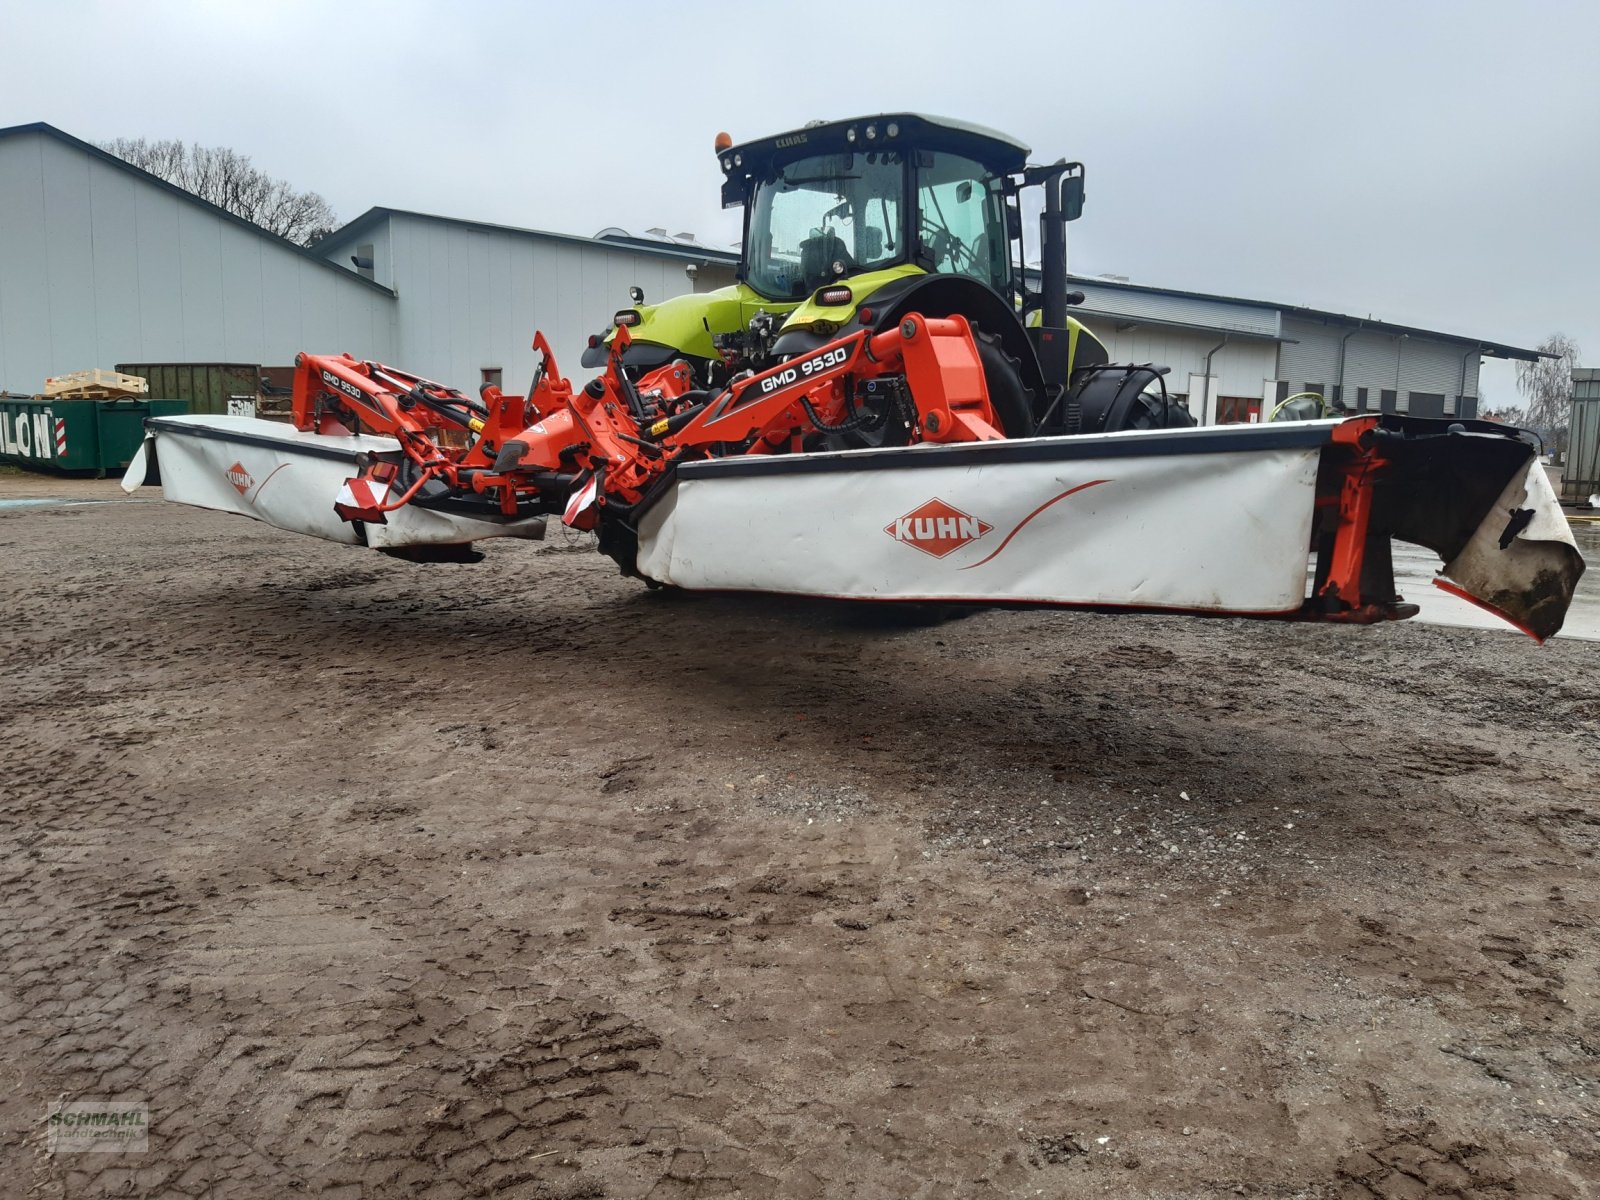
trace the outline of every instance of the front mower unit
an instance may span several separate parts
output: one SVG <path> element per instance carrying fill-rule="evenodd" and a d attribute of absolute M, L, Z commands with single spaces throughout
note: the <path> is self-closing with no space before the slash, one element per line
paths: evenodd
<path fill-rule="evenodd" d="M 296 427 L 224 417 L 153 418 L 124 486 L 137 487 L 153 454 L 167 499 L 252 517 L 285 529 L 413 558 L 471 559 L 471 543 L 494 536 L 541 537 L 547 515 L 598 533 L 597 548 L 650 584 L 875 600 L 1057 605 L 1370 623 L 1415 612 L 1396 594 L 1388 552 L 1392 537 L 1432 547 L 1446 562 L 1440 581 L 1542 640 L 1559 629 L 1583 565 L 1531 446 L 1500 425 L 1391 417 L 1007 439 L 1000 433 L 973 334 L 964 319 L 911 316 L 886 333 L 855 332 L 773 368 L 707 391 L 677 362 L 634 379 L 621 366 L 625 329 L 603 375 L 574 391 L 539 338 L 544 366 L 529 398 L 486 390 L 480 400 L 379 364 L 302 355 L 295 390 Z M 859 403 L 870 387 L 911 431 L 906 445 L 839 451 L 807 449 L 813 437 L 879 420 Z"/>

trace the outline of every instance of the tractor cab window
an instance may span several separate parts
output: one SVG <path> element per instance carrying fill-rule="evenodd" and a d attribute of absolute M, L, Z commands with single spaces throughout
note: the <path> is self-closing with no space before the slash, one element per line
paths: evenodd
<path fill-rule="evenodd" d="M 916 173 L 918 237 L 923 262 L 931 261 L 934 272 L 970 275 L 1006 295 L 1009 285 L 1009 248 L 998 181 L 979 163 L 949 152 L 918 152 Z"/>
<path fill-rule="evenodd" d="M 758 292 L 773 299 L 799 300 L 840 275 L 882 267 L 904 258 L 901 212 L 904 166 L 898 152 L 870 152 L 816 156 L 791 162 L 755 188 L 747 246 L 746 281 Z"/>

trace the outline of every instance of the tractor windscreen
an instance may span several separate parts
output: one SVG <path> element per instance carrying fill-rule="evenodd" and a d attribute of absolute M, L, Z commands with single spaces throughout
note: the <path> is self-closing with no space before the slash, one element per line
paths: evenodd
<path fill-rule="evenodd" d="M 775 176 L 756 184 L 749 231 L 746 281 L 758 292 L 773 299 L 798 300 L 838 276 L 892 264 L 905 258 L 902 211 L 904 161 L 897 151 L 814 156 L 793 161 L 779 168 Z"/>
<path fill-rule="evenodd" d="M 916 179 L 918 214 L 918 236 L 922 260 L 936 272 L 962 274 L 980 280 L 1004 295 L 1010 288 L 1009 246 L 998 182 L 983 165 L 956 154 L 945 152 L 922 152 L 917 155 Z"/>

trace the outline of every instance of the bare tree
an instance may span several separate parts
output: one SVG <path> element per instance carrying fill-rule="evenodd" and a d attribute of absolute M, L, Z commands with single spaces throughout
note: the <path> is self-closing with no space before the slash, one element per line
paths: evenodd
<path fill-rule="evenodd" d="M 1561 332 L 1550 334 L 1537 348 L 1542 357 L 1532 362 L 1519 362 L 1517 368 L 1517 388 L 1527 402 L 1527 424 L 1548 437 L 1549 444 L 1560 452 L 1566 448 L 1572 391 L 1572 376 L 1580 351 L 1574 340 Z"/>
<path fill-rule="evenodd" d="M 249 156 L 225 147 L 207 147 L 170 140 L 120 138 L 100 145 L 104 150 L 269 231 L 305 246 L 313 243 L 337 226 L 337 215 L 318 192 L 300 191 L 254 167 Z"/>
<path fill-rule="evenodd" d="M 1528 417 L 1526 408 L 1514 403 L 1494 404 L 1486 391 L 1480 390 L 1478 400 L 1478 415 L 1480 419 L 1520 427 L 1527 427 Z"/>
<path fill-rule="evenodd" d="M 1482 410 L 1482 419 L 1498 422 L 1517 427 L 1526 427 L 1529 421 L 1526 409 L 1515 404 Z"/>

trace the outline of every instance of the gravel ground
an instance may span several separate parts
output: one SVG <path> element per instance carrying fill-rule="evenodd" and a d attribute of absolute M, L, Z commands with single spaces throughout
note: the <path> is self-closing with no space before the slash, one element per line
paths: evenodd
<path fill-rule="evenodd" d="M 1594 917 L 1600 894 L 1600 646 L 1406 624 L 1366 629 L 1038 612 L 987 613 L 919 628 L 848 606 L 649 594 L 562 533 L 546 544 L 492 544 L 482 565 L 418 567 L 213 514 L 115 497 L 114 486 L 4 475 L 0 500 L 43 494 L 109 502 L 0 510 L 0 896 L 0 1134 L 3 1196 L 1014 1197 L 1580 1197 L 1600 1192 L 1600 959 Z M 145 1101 L 151 1120 L 146 1153 L 47 1155 L 42 1118 L 60 1098 Z"/>

